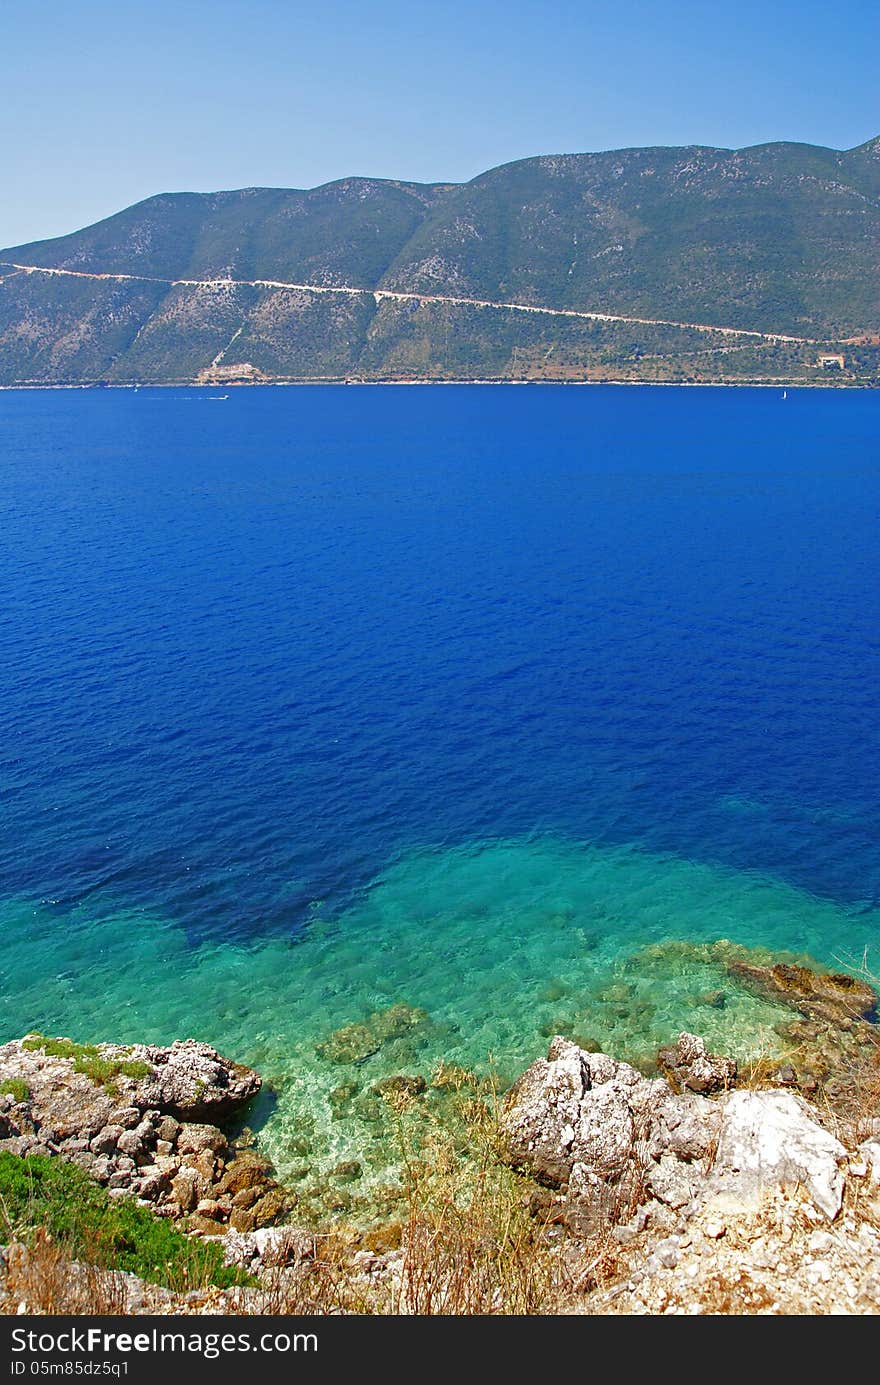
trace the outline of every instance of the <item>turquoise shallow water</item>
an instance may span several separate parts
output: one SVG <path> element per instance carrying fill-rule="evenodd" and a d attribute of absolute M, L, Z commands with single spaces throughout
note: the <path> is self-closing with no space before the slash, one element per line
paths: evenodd
<path fill-rule="evenodd" d="M 780 1013 L 731 986 L 715 939 L 848 965 L 875 964 L 880 904 L 877 519 L 880 508 L 876 393 L 724 390 L 260 389 L 234 392 L 221 406 L 199 391 L 2 393 L 0 604 L 0 1023 L 5 1038 L 36 1027 L 85 1040 L 202 1037 L 261 1069 L 277 1093 L 254 1113 L 261 1141 L 286 1171 L 357 1156 L 379 1178 L 391 1157 L 387 1124 L 369 1089 L 388 1074 L 431 1075 L 441 1060 L 512 1079 L 559 1030 L 641 1061 L 686 1025 L 741 1056 L 774 1047 Z M 347 1055 L 330 1036 L 350 1024 Z"/>
<path fill-rule="evenodd" d="M 780 1051 L 775 1027 L 788 1013 L 741 991 L 725 973 L 723 952 L 699 946 L 721 940 L 813 955 L 828 963 L 856 965 L 877 936 L 878 912 L 859 915 L 776 880 L 623 847 L 599 848 L 545 837 L 415 853 L 392 866 L 350 910 L 331 920 L 317 908 L 304 938 L 245 944 L 208 941 L 193 949 L 179 928 L 122 912 L 97 921 L 88 910 L 74 911 L 59 930 L 57 917 L 36 914 L 25 904 L 7 906 L 2 925 L 11 942 L 3 959 L 6 978 L 21 978 L 4 1006 L 7 1031 L 23 1032 L 38 1014 L 45 1029 L 86 1039 L 164 1040 L 191 1032 L 255 1065 L 278 1091 L 278 1101 L 261 1133 L 262 1143 L 282 1169 L 302 1163 L 305 1138 L 309 1159 L 324 1168 L 365 1153 L 374 1132 L 351 1101 L 341 1109 L 330 1096 L 348 1082 L 365 1095 L 376 1081 L 395 1074 L 432 1076 L 441 1062 L 495 1074 L 501 1088 L 546 1048 L 548 1036 L 561 1032 L 635 1061 L 649 1058 L 684 1026 L 702 1033 L 711 1044 L 742 1057 Z M 363 1025 L 397 1005 L 420 1011 L 413 1021 L 354 1044 L 352 1052 L 326 1054 L 325 1043 L 341 1026 Z M 384 1145 L 374 1151 L 378 1170 L 383 1169 L 389 1152 Z"/>

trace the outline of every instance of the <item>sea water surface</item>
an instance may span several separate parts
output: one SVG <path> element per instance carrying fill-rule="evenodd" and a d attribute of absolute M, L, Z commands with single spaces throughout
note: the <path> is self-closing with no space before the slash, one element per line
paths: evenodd
<path fill-rule="evenodd" d="M 509 1080 L 561 1031 L 637 1060 L 687 1026 L 742 1055 L 772 1046 L 778 1012 L 731 986 L 716 939 L 857 967 L 880 941 L 878 517 L 880 393 L 867 391 L 520 387 L 309 387 L 287 389 L 0 392 L 0 1039 L 38 1028 L 84 1040 L 202 1038 L 262 1070 L 278 1094 L 256 1117 L 262 1142 L 283 1169 L 382 1152 L 371 1083 L 392 1073 L 430 1075 L 441 1059 Z"/>

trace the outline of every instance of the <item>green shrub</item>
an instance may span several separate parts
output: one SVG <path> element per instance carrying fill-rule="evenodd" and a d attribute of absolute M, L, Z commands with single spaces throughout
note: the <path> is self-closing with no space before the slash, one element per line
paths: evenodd
<path fill-rule="evenodd" d="M 129 1198 L 112 1198 L 81 1169 L 58 1158 L 38 1156 L 24 1158 L 0 1150 L 0 1237 L 4 1231 L 26 1241 L 41 1227 L 74 1258 L 107 1268 L 133 1272 L 145 1280 L 181 1291 L 210 1284 L 222 1288 L 253 1282 L 241 1272 L 224 1264 L 221 1246 L 188 1237 L 166 1220 L 158 1217 Z"/>
<path fill-rule="evenodd" d="M 30 1090 L 27 1083 L 24 1080 L 16 1078 L 7 1078 L 0 1080 L 0 1094 L 12 1096 L 15 1102 L 24 1102 L 28 1100 L 30 1096 Z"/>

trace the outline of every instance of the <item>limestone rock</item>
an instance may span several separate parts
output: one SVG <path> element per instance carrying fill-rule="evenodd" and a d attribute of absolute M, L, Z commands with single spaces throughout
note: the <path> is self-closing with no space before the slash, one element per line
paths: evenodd
<path fill-rule="evenodd" d="M 612 1201 L 638 1200 L 644 1185 L 647 1195 L 676 1208 L 693 1197 L 698 1180 L 688 1166 L 709 1156 L 722 1119 L 719 1105 L 689 1093 L 676 1094 L 664 1079 L 649 1080 L 628 1065 L 602 1054 L 588 1053 L 559 1036 L 552 1041 L 546 1060 L 539 1060 L 514 1084 L 501 1120 L 509 1156 L 550 1187 L 567 1189 L 569 1197 L 598 1213 L 608 1211 Z"/>
<path fill-rule="evenodd" d="M 223 1057 L 207 1044 L 191 1040 L 177 1042 L 166 1048 L 136 1045 L 132 1050 L 134 1057 L 149 1063 L 154 1070 L 152 1078 L 143 1079 L 136 1090 L 141 1106 L 153 1106 L 163 1113 L 190 1121 L 215 1121 L 224 1119 L 253 1097 L 260 1090 L 261 1080 L 255 1071 Z"/>
<path fill-rule="evenodd" d="M 168 1144 L 169 1146 L 173 1146 L 177 1140 L 182 1128 L 179 1122 L 170 1116 L 166 1115 L 161 1117 L 156 1129 L 157 1139 Z"/>
<path fill-rule="evenodd" d="M 263 1186 L 271 1177 L 271 1164 L 261 1156 L 251 1151 L 244 1151 L 227 1165 L 223 1176 L 218 1185 L 219 1191 L 235 1195 L 243 1190 Z"/>
<path fill-rule="evenodd" d="M 278 1226 L 245 1231 L 230 1230 L 224 1242 L 224 1256 L 226 1263 L 259 1273 L 260 1269 L 297 1265 L 315 1258 L 317 1247 L 316 1237 L 309 1232 L 292 1227 Z"/>
<path fill-rule="evenodd" d="M 239 1207 L 234 1207 L 230 1216 L 229 1224 L 233 1232 L 245 1235 L 252 1233 L 256 1227 L 256 1219 L 250 1210 Z"/>
<path fill-rule="evenodd" d="M 223 1057 L 208 1045 L 187 1039 L 168 1046 L 102 1044 L 86 1050 L 68 1040 L 48 1041 L 37 1035 L 0 1046 L 0 1079 L 16 1079 L 27 1084 L 30 1095 L 24 1111 L 18 1106 L 4 1117 L 17 1127 L 10 1134 L 24 1133 L 24 1120 L 58 1142 L 73 1139 L 93 1140 L 104 1129 L 120 1127 L 117 1142 L 123 1131 L 138 1130 L 141 1144 L 155 1140 L 153 1123 L 144 1124 L 147 1111 L 162 1123 L 162 1139 L 176 1139 L 179 1129 L 176 1118 L 181 1116 L 190 1121 L 223 1119 L 255 1095 L 262 1083 L 257 1073 Z"/>
<path fill-rule="evenodd" d="M 249 1209 L 249 1215 L 253 1217 L 254 1225 L 257 1229 L 271 1226 L 278 1222 L 289 1211 L 289 1203 L 287 1195 L 278 1187 L 268 1191 Z"/>
<path fill-rule="evenodd" d="M 195 1170 L 187 1169 L 181 1169 L 180 1173 L 173 1179 L 171 1184 L 173 1196 L 182 1212 L 189 1212 L 194 1209 L 201 1195 L 206 1190 L 207 1184 Z"/>
<path fill-rule="evenodd" d="M 243 1188 L 236 1192 L 232 1198 L 231 1203 L 233 1209 L 248 1210 L 263 1196 L 263 1185 Z"/>
<path fill-rule="evenodd" d="M 753 1091 L 743 1090 L 732 1093 L 724 1103 L 718 1146 L 706 1197 L 742 1206 L 756 1204 L 769 1190 L 802 1186 L 817 1209 L 831 1221 L 840 1210 L 844 1185 L 843 1164 L 847 1155 L 841 1143 L 815 1121 L 805 1101 L 789 1091 Z"/>
<path fill-rule="evenodd" d="M 228 1140 L 216 1126 L 202 1123 L 188 1123 L 181 1128 L 177 1143 L 177 1150 L 179 1155 L 192 1154 L 198 1155 L 206 1152 L 212 1155 L 225 1153 L 228 1147 Z"/>
<path fill-rule="evenodd" d="M 121 1136 L 125 1133 L 121 1125 L 109 1124 L 104 1127 L 92 1138 L 89 1147 L 94 1154 L 110 1154 L 114 1152 Z"/>

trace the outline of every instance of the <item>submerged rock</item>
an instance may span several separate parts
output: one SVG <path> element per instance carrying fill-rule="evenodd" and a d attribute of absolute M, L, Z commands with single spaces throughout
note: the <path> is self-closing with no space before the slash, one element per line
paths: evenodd
<path fill-rule="evenodd" d="M 414 1097 L 422 1094 L 426 1091 L 427 1085 L 426 1079 L 419 1074 L 411 1075 L 401 1074 L 387 1077 L 375 1083 L 371 1089 L 372 1094 L 388 1099 L 399 1096 L 407 1096 Z"/>
<path fill-rule="evenodd" d="M 376 1033 L 366 1024 L 349 1024 L 333 1032 L 327 1039 L 316 1045 L 317 1054 L 332 1063 L 347 1064 L 359 1064 L 380 1050 L 381 1042 Z"/>
<path fill-rule="evenodd" d="M 430 1018 L 424 1010 L 403 1003 L 399 1003 L 385 1009 L 373 1013 L 365 1021 L 346 1025 L 330 1034 L 327 1038 L 316 1045 L 316 1052 L 327 1061 L 340 1064 L 360 1064 L 376 1053 L 387 1043 L 407 1036 L 425 1026 Z"/>
<path fill-rule="evenodd" d="M 848 974 L 824 972 L 801 965 L 785 963 L 763 966 L 735 956 L 726 963 L 730 975 L 752 990 L 765 997 L 797 1009 L 806 1016 L 835 1024 L 869 1017 L 876 1013 L 878 1001 L 875 991 L 865 982 Z"/>
<path fill-rule="evenodd" d="M 331 1171 L 330 1176 L 338 1181 L 345 1182 L 351 1182 L 361 1178 L 363 1171 L 362 1164 L 357 1160 L 344 1160 L 336 1165 Z"/>

